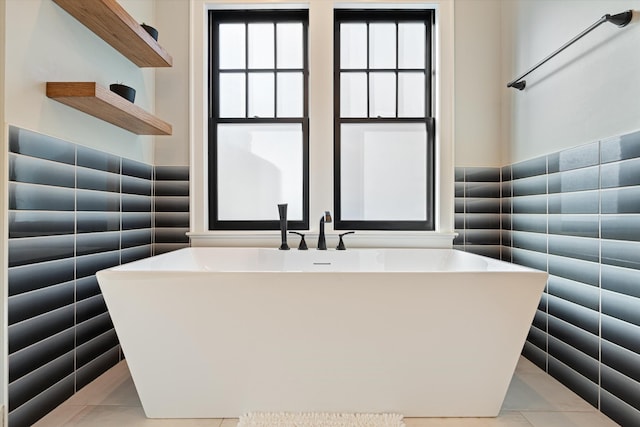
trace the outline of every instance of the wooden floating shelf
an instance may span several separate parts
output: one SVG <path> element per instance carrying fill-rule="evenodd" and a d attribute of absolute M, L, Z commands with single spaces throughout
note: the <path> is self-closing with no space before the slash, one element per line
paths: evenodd
<path fill-rule="evenodd" d="M 172 67 L 172 58 L 141 26 L 135 19 L 128 14 L 116 0 L 52 0 L 57 4 L 126 57 L 139 67 Z"/>
<path fill-rule="evenodd" d="M 172 126 L 127 100 L 94 82 L 46 82 L 46 95 L 50 98 L 139 135 L 172 135 Z"/>

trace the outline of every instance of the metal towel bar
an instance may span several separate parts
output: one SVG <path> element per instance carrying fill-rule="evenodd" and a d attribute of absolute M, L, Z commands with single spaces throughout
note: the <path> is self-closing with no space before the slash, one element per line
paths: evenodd
<path fill-rule="evenodd" d="M 507 87 L 512 87 L 516 89 L 523 90 L 526 86 L 526 81 L 522 79 L 568 47 L 606 21 L 618 26 L 619 27 L 624 27 L 630 22 L 633 16 L 632 10 L 628 10 L 614 15 L 606 14 L 597 21 L 554 52 L 543 59 L 526 72 L 524 73 L 507 84 Z"/>

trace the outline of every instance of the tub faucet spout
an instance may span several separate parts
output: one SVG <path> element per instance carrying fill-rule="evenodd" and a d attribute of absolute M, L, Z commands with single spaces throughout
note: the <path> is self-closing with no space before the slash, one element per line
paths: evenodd
<path fill-rule="evenodd" d="M 288 250 L 290 249 L 287 243 L 287 237 L 286 239 L 287 231 L 287 204 L 278 204 L 278 208 L 280 221 L 281 239 L 281 243 L 280 250 Z"/>
<path fill-rule="evenodd" d="M 320 250 L 325 250 L 327 249 L 325 236 L 324 227 L 325 223 L 331 223 L 332 221 L 331 215 L 329 211 L 325 211 L 325 214 L 321 217 L 320 222 L 320 228 L 317 249 Z"/>

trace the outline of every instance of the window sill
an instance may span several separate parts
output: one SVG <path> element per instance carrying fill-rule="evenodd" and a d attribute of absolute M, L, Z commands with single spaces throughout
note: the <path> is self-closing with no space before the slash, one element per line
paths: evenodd
<path fill-rule="evenodd" d="M 426 232 L 390 231 L 356 231 L 356 233 L 345 237 L 345 246 L 356 248 L 450 248 L 457 233 L 453 232 L 436 232 L 430 231 Z M 280 247 L 280 231 L 210 231 L 208 232 L 187 232 L 192 247 L 204 247 L 211 246 L 226 247 Z M 333 248 L 337 247 L 339 231 L 326 231 L 327 247 Z M 305 233 L 305 239 L 309 248 L 316 248 L 318 236 L 316 232 Z M 296 248 L 299 241 L 299 236 L 291 235 L 287 238 L 290 248 Z M 339 230 L 343 232 L 348 230 Z"/>

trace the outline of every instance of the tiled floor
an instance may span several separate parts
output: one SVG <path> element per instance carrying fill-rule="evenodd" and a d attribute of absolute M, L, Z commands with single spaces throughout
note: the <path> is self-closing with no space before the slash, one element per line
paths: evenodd
<path fill-rule="evenodd" d="M 613 427 L 617 425 L 547 374 L 525 359 L 521 358 L 513 378 L 499 417 L 495 418 L 405 418 L 406 427 Z M 236 427 L 237 419 L 195 419 L 187 420 L 165 419 L 147 419 L 144 415 L 139 399 L 125 362 L 121 362 L 71 398 L 38 423 L 34 427 L 67 427 L 71 426 L 92 427 L 136 426 L 163 427 Z"/>

